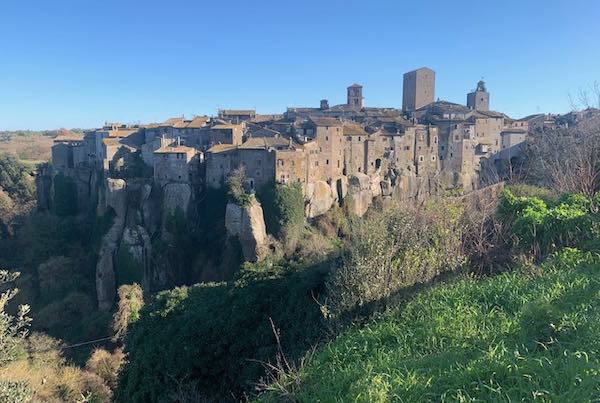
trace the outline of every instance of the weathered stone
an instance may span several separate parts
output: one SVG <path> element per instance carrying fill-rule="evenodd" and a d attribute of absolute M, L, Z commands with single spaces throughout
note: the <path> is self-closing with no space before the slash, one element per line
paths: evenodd
<path fill-rule="evenodd" d="M 361 173 L 357 173 L 349 176 L 348 181 L 349 211 L 358 216 L 361 216 L 365 214 L 372 202 L 373 194 L 370 177 L 368 175 Z"/>
<path fill-rule="evenodd" d="M 327 212 L 332 206 L 335 200 L 331 187 L 325 181 L 318 181 L 314 183 L 314 189 L 308 200 L 306 207 L 305 214 L 308 218 L 314 218 Z"/>
<path fill-rule="evenodd" d="M 348 178 L 347 176 L 343 176 L 339 178 L 334 182 L 335 186 L 332 190 L 335 195 L 337 195 L 337 200 L 339 201 L 343 200 L 346 196 L 348 192 Z"/>
<path fill-rule="evenodd" d="M 111 207 L 114 211 L 117 217 L 123 220 L 125 219 L 127 210 L 127 195 L 126 182 L 122 179 L 116 179 L 108 178 L 106 181 L 105 202 L 106 206 Z"/>
<path fill-rule="evenodd" d="M 124 227 L 124 220 L 117 215 L 112 226 L 102 239 L 96 267 L 96 289 L 99 309 L 106 311 L 111 309 L 115 301 L 116 293 L 115 259 L 120 239 L 122 235 Z"/>
<path fill-rule="evenodd" d="M 373 174 L 375 175 L 370 176 L 370 187 L 372 194 L 373 197 L 377 197 L 381 195 L 382 193 L 381 184 L 381 180 L 379 176 L 380 175 Z"/>
<path fill-rule="evenodd" d="M 369 176 L 363 173 L 357 173 L 351 174 L 348 178 L 348 182 L 349 192 L 351 188 L 355 192 L 359 190 L 371 190 L 371 181 Z"/>
<path fill-rule="evenodd" d="M 244 260 L 253 262 L 260 260 L 264 257 L 268 250 L 267 237 L 262 207 L 255 198 L 252 198 L 250 204 L 243 207 L 231 202 L 227 204 L 226 209 L 225 224 L 228 236 L 237 237 L 241 245 Z"/>
<path fill-rule="evenodd" d="M 175 212 L 179 207 L 186 215 L 188 212 L 189 206 L 191 199 L 192 191 L 189 184 L 181 183 L 168 183 L 163 188 L 163 212 L 165 217 Z"/>

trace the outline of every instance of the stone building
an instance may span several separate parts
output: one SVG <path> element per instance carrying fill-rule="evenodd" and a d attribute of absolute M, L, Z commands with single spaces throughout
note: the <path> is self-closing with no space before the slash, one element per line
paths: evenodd
<path fill-rule="evenodd" d="M 219 109 L 218 114 L 218 118 L 231 123 L 238 124 L 247 121 L 251 121 L 257 117 L 256 110 L 243 110 L 223 109 Z"/>
<path fill-rule="evenodd" d="M 435 72 L 428 68 L 424 67 L 405 73 L 403 79 L 403 97 L 402 108 L 404 112 L 412 112 L 435 101 Z"/>
<path fill-rule="evenodd" d="M 489 111 L 489 99 L 490 95 L 486 89 L 485 82 L 481 79 L 477 84 L 476 89 L 467 95 L 467 107 L 479 111 Z"/>
<path fill-rule="evenodd" d="M 168 183 L 194 183 L 198 181 L 199 164 L 203 161 L 202 155 L 196 149 L 182 145 L 174 144 L 174 145 L 161 147 L 154 151 L 154 180 L 161 185 Z"/>
<path fill-rule="evenodd" d="M 362 91 L 363 87 L 358 84 L 353 84 L 347 88 L 347 104 L 352 110 L 359 111 L 363 109 L 363 98 Z M 321 102 L 321 109 L 327 110 L 329 107 L 324 108 L 323 102 Z"/>

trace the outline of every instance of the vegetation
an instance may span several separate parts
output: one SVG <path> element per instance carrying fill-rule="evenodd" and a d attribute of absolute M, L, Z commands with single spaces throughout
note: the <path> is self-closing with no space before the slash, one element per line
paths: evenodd
<path fill-rule="evenodd" d="M 597 335 L 600 330 L 600 257 L 594 253 L 565 249 L 539 267 L 524 266 L 515 271 L 481 281 L 470 278 L 463 279 L 452 284 L 442 284 L 429 291 L 421 293 L 404 306 L 395 308 L 366 326 L 351 329 L 334 341 L 326 345 L 297 373 L 287 374 L 270 387 L 279 391 L 260 397 L 260 401 L 278 401 L 284 389 L 291 401 L 309 402 L 468 401 L 594 401 L 600 394 L 597 381 L 600 364 Z"/>
<path fill-rule="evenodd" d="M 166 398 L 184 382 L 193 382 L 196 388 L 203 396 L 222 401 L 251 392 L 256 381 L 264 371 L 263 364 L 275 357 L 278 347 L 271 321 L 281 336 L 282 346 L 291 357 L 300 357 L 323 336 L 322 311 L 317 303 L 323 291 L 324 268 L 320 266 L 306 268 L 293 265 L 280 266 L 266 264 L 246 265 L 235 281 L 224 283 L 200 284 L 160 293 L 154 301 L 142 310 L 140 319 L 133 324 L 125 340 L 125 351 L 129 358 L 121 373 L 116 395 L 117 401 L 158 401 Z"/>
<path fill-rule="evenodd" d="M 303 228 L 305 220 L 304 213 L 304 199 L 301 186 L 297 183 L 289 185 L 271 183 L 264 186 L 257 195 L 263 207 L 266 225 L 268 232 L 278 237 L 282 238 L 293 233 L 298 233 Z"/>

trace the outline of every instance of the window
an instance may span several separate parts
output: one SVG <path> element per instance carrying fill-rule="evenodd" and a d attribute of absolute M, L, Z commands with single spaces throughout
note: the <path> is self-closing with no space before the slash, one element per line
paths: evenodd
<path fill-rule="evenodd" d="M 422 156 L 423 155 L 419 156 L 419 162 L 423 162 L 424 161 L 424 157 Z"/>
<path fill-rule="evenodd" d="M 347 141 L 351 141 L 352 138 L 349 136 L 347 137 Z"/>
<path fill-rule="evenodd" d="M 319 162 L 317 161 L 315 161 L 315 167 L 318 167 L 319 166 Z"/>
<path fill-rule="evenodd" d="M 329 139 L 327 135 L 325 138 L 326 141 L 329 141 Z"/>
<path fill-rule="evenodd" d="M 329 159 L 326 159 L 326 165 L 329 165 Z"/>
<path fill-rule="evenodd" d="M 431 161 L 436 161 L 436 156 L 434 155 L 431 156 Z"/>
<path fill-rule="evenodd" d="M 408 151 L 409 149 L 410 151 L 410 145 L 409 147 L 408 145 L 404 147 L 404 150 Z"/>
<path fill-rule="evenodd" d="M 361 137 L 359 135 L 358 139 L 359 143 L 361 141 Z"/>
<path fill-rule="evenodd" d="M 284 161 L 282 159 L 278 159 L 277 162 L 277 166 L 284 166 Z"/>
<path fill-rule="evenodd" d="M 261 162 L 263 162 L 259 159 L 258 161 L 257 159 L 257 165 L 260 166 L 261 166 Z"/>

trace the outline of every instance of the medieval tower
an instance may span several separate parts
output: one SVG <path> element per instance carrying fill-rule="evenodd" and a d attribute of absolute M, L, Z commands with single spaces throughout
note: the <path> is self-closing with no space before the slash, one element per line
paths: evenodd
<path fill-rule="evenodd" d="M 476 90 L 472 92 L 467 95 L 467 106 L 471 109 L 479 111 L 489 111 L 489 99 L 490 95 L 486 88 L 484 80 L 480 80 L 477 84 Z"/>
<path fill-rule="evenodd" d="M 403 111 L 410 112 L 418 109 L 433 102 L 435 98 L 435 72 L 428 68 L 424 67 L 416 70 L 405 73 L 403 80 Z"/>
<path fill-rule="evenodd" d="M 356 111 L 362 110 L 363 106 L 362 86 L 358 84 L 353 84 L 347 88 L 347 103 L 350 108 Z"/>

